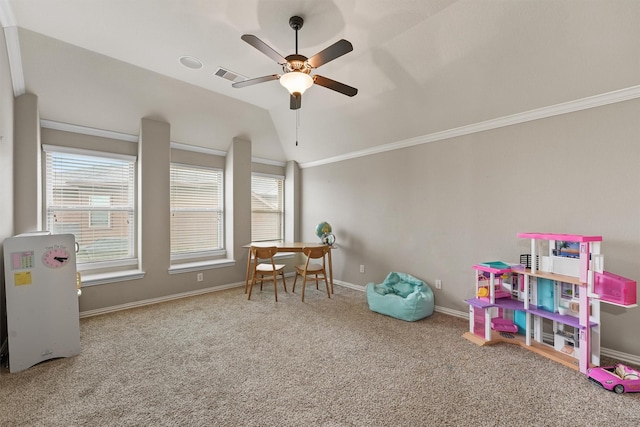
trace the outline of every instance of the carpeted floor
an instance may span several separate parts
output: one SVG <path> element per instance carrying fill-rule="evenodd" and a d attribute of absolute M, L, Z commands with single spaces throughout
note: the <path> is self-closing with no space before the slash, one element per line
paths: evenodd
<path fill-rule="evenodd" d="M 333 299 L 309 286 L 303 304 L 298 294 L 279 292 L 279 303 L 274 303 L 272 289 L 255 292 L 250 302 L 239 288 L 80 320 L 82 352 L 77 357 L 48 361 L 17 374 L 0 371 L 0 426 L 468 426 L 631 426 L 640 424 L 640 393 L 617 395 L 590 383 L 584 375 L 518 347 L 504 344 L 480 348 L 461 337 L 469 324 L 464 320 L 437 313 L 426 319 L 411 324 L 368 311 L 365 293 L 337 286 Z"/>

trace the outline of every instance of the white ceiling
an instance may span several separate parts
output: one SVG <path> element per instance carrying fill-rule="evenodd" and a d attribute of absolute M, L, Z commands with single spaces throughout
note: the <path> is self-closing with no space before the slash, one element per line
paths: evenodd
<path fill-rule="evenodd" d="M 26 90 L 38 94 L 42 118 L 136 134 L 140 116 L 157 117 L 171 122 L 173 141 L 224 150 L 233 136 L 247 137 L 254 142 L 254 155 L 275 160 L 316 161 L 453 128 L 640 84 L 640 1 L 629 0 L 169 0 L 7 0 L 19 30 Z M 299 52 L 309 57 L 343 37 L 353 43 L 354 51 L 319 68 L 314 72 L 360 89 L 353 99 L 316 85 L 304 94 L 299 118 L 289 107 L 288 93 L 275 81 L 240 89 L 231 88 L 231 82 L 213 75 L 219 66 L 252 78 L 281 72 L 277 64 L 239 38 L 244 33 L 254 34 L 284 56 L 294 52 L 295 34 L 287 22 L 293 14 L 306 19 L 299 33 Z M 194 71 L 179 65 L 179 56 L 192 55 L 204 62 L 204 68 Z"/>

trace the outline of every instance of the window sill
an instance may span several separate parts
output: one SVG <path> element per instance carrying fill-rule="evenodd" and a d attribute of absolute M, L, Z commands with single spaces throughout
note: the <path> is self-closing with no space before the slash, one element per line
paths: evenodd
<path fill-rule="evenodd" d="M 139 270 L 123 270 L 125 271 L 91 274 L 85 274 L 81 273 L 82 287 L 92 286 L 124 281 L 142 279 L 146 272 Z"/>
<path fill-rule="evenodd" d="M 169 274 L 177 274 L 197 271 L 235 266 L 235 260 L 231 259 L 220 259 L 216 260 L 211 260 L 205 261 L 176 264 L 172 265 L 168 270 Z"/>

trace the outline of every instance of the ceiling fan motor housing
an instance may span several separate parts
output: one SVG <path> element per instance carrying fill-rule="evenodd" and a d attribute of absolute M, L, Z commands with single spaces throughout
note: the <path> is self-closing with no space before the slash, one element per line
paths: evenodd
<path fill-rule="evenodd" d="M 283 66 L 283 71 L 286 72 L 296 71 L 306 73 L 304 74 L 309 74 L 311 70 L 311 66 L 307 62 L 308 58 L 302 55 L 296 54 L 291 54 L 286 57 L 287 62 Z"/>
<path fill-rule="evenodd" d="M 302 28 L 304 21 L 302 17 L 298 16 L 292 16 L 289 20 L 289 24 L 291 28 L 297 31 Z"/>

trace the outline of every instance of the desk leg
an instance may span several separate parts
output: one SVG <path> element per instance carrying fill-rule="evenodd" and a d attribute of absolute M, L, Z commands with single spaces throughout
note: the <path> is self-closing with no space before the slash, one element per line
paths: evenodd
<path fill-rule="evenodd" d="M 331 288 L 331 292 L 333 295 L 334 291 L 333 281 L 332 262 L 332 251 L 330 248 L 328 252 L 329 270 L 329 277 Z"/>
<path fill-rule="evenodd" d="M 245 285 L 244 292 L 246 295 L 248 288 L 249 284 L 249 280 L 251 264 L 251 250 L 249 249 L 248 251 L 247 268 L 245 280 Z"/>

